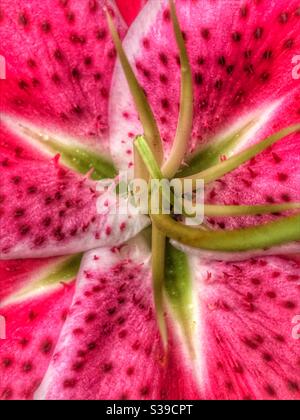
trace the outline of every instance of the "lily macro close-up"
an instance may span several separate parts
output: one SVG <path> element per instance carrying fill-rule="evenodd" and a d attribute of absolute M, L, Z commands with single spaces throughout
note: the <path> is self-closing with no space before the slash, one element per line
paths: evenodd
<path fill-rule="evenodd" d="M 292 0 L 0 0 L 0 400 L 300 400 L 300 1 Z M 191 185 L 190 197 L 169 191 L 169 213 L 162 212 L 165 193 L 159 183 L 158 211 L 139 212 L 129 190 L 127 197 L 102 187 L 103 179 L 120 187 L 120 174 L 145 183 L 147 205 L 153 197 L 152 180 Z M 203 221 L 190 223 L 191 214 L 175 212 L 177 198 L 203 211 Z M 195 190 L 199 180 L 204 186 L 204 201 L 199 204 Z M 115 209 L 131 200 L 126 213 Z"/>

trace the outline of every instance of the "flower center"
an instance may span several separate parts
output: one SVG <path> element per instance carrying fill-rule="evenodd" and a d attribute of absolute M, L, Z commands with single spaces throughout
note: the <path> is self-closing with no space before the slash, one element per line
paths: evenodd
<path fill-rule="evenodd" d="M 285 128 L 262 141 L 227 160 L 221 162 L 186 178 L 180 178 L 180 169 L 185 158 L 189 141 L 192 133 L 193 115 L 193 87 L 192 72 L 184 39 L 179 23 L 173 0 L 169 0 L 170 12 L 175 36 L 179 52 L 181 69 L 181 98 L 177 130 L 169 158 L 164 163 L 161 137 L 153 113 L 145 95 L 134 73 L 124 50 L 111 16 L 107 11 L 107 16 L 109 28 L 144 130 L 144 135 L 137 137 L 134 143 L 135 153 L 135 177 L 149 180 L 149 177 L 158 181 L 174 179 L 179 172 L 179 181 L 190 180 L 196 188 L 197 180 L 203 180 L 206 185 L 216 181 L 245 163 L 287 136 L 300 130 L 300 124 Z M 167 341 L 166 328 L 163 315 L 163 289 L 165 274 L 165 253 L 167 237 L 188 246 L 212 251 L 233 252 L 242 252 L 254 250 L 261 250 L 300 240 L 300 214 L 286 216 L 276 221 L 244 229 L 213 231 L 204 225 L 194 228 L 176 220 L 172 215 L 150 213 L 152 224 L 152 264 L 153 284 L 157 316 L 162 337 L 165 345 Z M 293 211 L 300 208 L 300 203 L 285 203 L 273 205 L 241 206 L 204 205 L 204 212 L 206 216 L 217 216 L 230 217 L 246 215 L 256 215 L 277 213 L 289 210 Z M 171 206 L 175 197 L 171 196 Z"/>

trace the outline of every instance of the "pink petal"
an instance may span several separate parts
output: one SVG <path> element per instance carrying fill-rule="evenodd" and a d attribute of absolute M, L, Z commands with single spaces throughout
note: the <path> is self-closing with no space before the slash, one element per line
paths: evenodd
<path fill-rule="evenodd" d="M 186 39 L 195 82 L 194 115 L 194 127 L 190 147 L 191 151 L 216 136 L 224 133 L 225 129 L 248 122 L 255 116 L 262 117 L 273 107 L 275 102 L 300 85 L 292 76 L 293 67 L 292 62 L 300 42 L 300 23 L 299 2 L 287 0 L 271 3 L 267 0 L 258 2 L 228 1 L 219 0 L 211 2 L 201 0 L 191 2 L 177 0 L 176 4 L 180 21 Z M 180 71 L 178 63 L 178 54 L 166 1 L 158 2 L 154 0 L 148 3 L 131 27 L 124 42 L 125 48 L 144 88 L 157 118 L 166 150 L 170 149 L 171 142 L 174 137 L 177 122 L 180 82 Z M 111 149 L 117 163 L 126 169 L 131 160 L 125 152 L 131 148 L 133 136 L 142 132 L 140 124 L 120 66 L 118 66 L 114 77 L 111 104 L 110 124 L 111 128 Z"/>
<path fill-rule="evenodd" d="M 276 399 L 283 400 L 300 398 L 300 355 L 298 338 L 299 336 L 299 293 L 300 267 L 299 263 L 279 258 L 254 259 L 241 263 L 208 263 L 198 258 L 193 260 L 193 266 L 197 281 L 199 303 L 201 320 L 199 338 L 201 345 L 201 356 L 205 369 L 201 380 L 204 399 Z"/>
<path fill-rule="evenodd" d="M 298 399 L 300 381 L 298 341 L 299 329 L 295 322 L 298 312 L 300 266 L 298 262 L 277 257 L 254 259 L 241 263 L 211 263 L 193 256 L 190 261 L 193 269 L 196 306 L 194 332 L 195 356 L 192 360 L 178 339 L 173 322 L 170 323 L 170 341 L 168 358 L 164 359 L 153 312 L 148 265 L 148 253 L 131 246 L 122 248 L 120 253 L 103 249 L 89 254 L 83 262 L 70 316 L 65 325 L 53 359 L 45 378 L 37 394 L 38 399 L 151 399 L 164 398 L 187 399 Z"/>
<path fill-rule="evenodd" d="M 2 0 L 1 8 L 0 36 L 1 40 L 0 55 L 6 59 L 6 80 L 1 81 L 1 111 L 51 131 L 56 134 L 73 135 L 91 146 L 107 148 L 107 106 L 112 73 L 115 61 L 115 52 L 107 30 L 103 7 L 105 3 L 118 13 L 110 0 L 88 0 L 54 1 L 25 0 L 20 3 L 15 4 L 8 0 Z M 117 16 L 118 26 L 123 36 L 125 28 Z"/>
<path fill-rule="evenodd" d="M 143 251 L 141 243 L 133 243 L 123 247 L 120 251 L 105 249 L 90 252 L 84 259 L 80 273 L 76 291 L 71 310 L 71 314 L 66 323 L 47 374 L 37 394 L 38 399 L 170 399 L 175 398 L 186 399 L 199 397 L 191 366 L 187 365 L 182 357 L 182 350 L 174 336 L 171 335 L 169 358 L 164 358 L 154 313 L 150 281 L 149 264 L 149 251 Z"/>
<path fill-rule="evenodd" d="M 148 0 L 132 0 L 129 2 L 126 0 L 116 0 L 116 3 L 123 17 L 129 26 L 132 23 L 140 11 L 141 9 L 147 1 Z"/>
<path fill-rule="evenodd" d="M 110 192 L 102 193 L 96 191 L 97 184 L 88 179 L 76 174 L 61 166 L 58 161 L 58 157 L 51 160 L 27 160 L 13 148 L 0 148 L 1 183 L 0 188 L 0 259 L 30 258 L 54 256 L 72 254 L 105 245 L 118 245 L 134 236 L 149 223 L 148 219 L 143 217 L 133 217 L 128 214 L 122 215 L 112 214 L 109 205 L 112 199 Z M 0 133 L 0 138 L 4 138 L 4 132 Z"/>
<path fill-rule="evenodd" d="M 0 389 L 0 400 L 15 399 L 32 399 L 33 395 L 40 383 L 47 369 L 63 324 L 67 315 L 74 291 L 73 283 L 66 285 L 56 283 L 56 287 L 50 289 L 46 288 L 37 290 L 34 289 L 34 283 L 48 270 L 52 271 L 59 260 L 41 260 L 23 262 L 21 261 L 0 262 L 0 276 L 1 304 L 0 308 L 1 322 L 5 320 L 6 332 L 6 339 L 0 338 L 0 374 L 1 378 Z M 18 292 L 27 287 L 33 287 L 30 293 L 18 297 Z"/>

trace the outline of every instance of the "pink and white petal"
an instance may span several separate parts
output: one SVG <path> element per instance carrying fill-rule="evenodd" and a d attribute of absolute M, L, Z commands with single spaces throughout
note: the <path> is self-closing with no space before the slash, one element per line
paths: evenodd
<path fill-rule="evenodd" d="M 15 159 L 19 158 L 36 161 L 44 161 L 50 158 L 47 155 L 42 153 L 38 148 L 34 147 L 31 143 L 27 141 L 22 137 L 11 131 L 3 122 L 2 114 L 1 113 L 0 134 L 0 155 L 1 155 Z"/>
<path fill-rule="evenodd" d="M 201 344 L 201 357 L 206 369 L 205 374 L 200 379 L 204 399 L 270 399 L 289 400 L 300 399 L 300 351 L 297 339 L 299 329 L 294 320 L 299 316 L 300 268 L 299 262 L 274 257 L 254 259 L 241 263 L 208 262 L 197 257 L 191 259 L 196 279 L 197 295 L 199 303 L 199 318 L 201 319 L 199 337 Z"/>
<path fill-rule="evenodd" d="M 75 137 L 98 150 L 107 150 L 108 122 L 107 107 L 112 74 L 115 62 L 115 51 L 107 30 L 105 16 L 103 10 L 104 4 L 108 5 L 114 12 L 121 35 L 125 33 L 126 25 L 120 17 L 113 1 L 95 0 L 46 1 L 28 0 L 12 2 L 5 0 L 1 2 L 0 36 L 1 40 L 0 54 L 6 60 L 6 80 L 1 80 L 1 112 L 38 126 L 42 129 L 46 128 L 59 136 L 68 135 Z"/>
<path fill-rule="evenodd" d="M 170 330 L 169 357 L 164 359 L 154 316 L 150 289 L 149 254 L 139 244 L 137 249 L 127 245 L 118 252 L 105 249 L 89 253 L 83 262 L 70 316 L 65 325 L 51 364 L 43 382 L 36 395 L 37 399 L 114 399 L 129 398 L 162 399 L 166 398 L 185 399 L 299 399 L 299 384 L 300 378 L 299 361 L 300 355 L 297 344 L 297 326 L 294 322 L 297 316 L 300 273 L 299 262 L 277 257 L 254 259 L 241 263 L 213 263 L 191 256 L 190 262 L 194 278 L 194 340 L 195 358 L 191 358 L 178 339 L 178 332 L 170 318 Z"/>
<path fill-rule="evenodd" d="M 7 400 L 32 399 L 34 393 L 41 382 L 51 360 L 52 355 L 71 302 L 74 292 L 74 279 L 76 275 L 74 267 L 78 266 L 78 257 L 69 259 L 36 260 L 0 262 L 0 278 L 1 300 L 0 308 L 1 322 L 1 332 L 5 332 L 5 337 L 1 335 L 0 344 L 0 400 Z"/>
<path fill-rule="evenodd" d="M 92 251 L 85 257 L 81 269 L 75 295 L 69 317 L 64 327 L 51 364 L 42 384 L 36 395 L 38 399 L 191 399 L 200 398 L 192 369 L 182 357 L 182 350 L 175 336 L 171 336 L 169 357 L 165 359 L 161 343 L 154 312 L 151 289 L 151 278 L 149 266 L 150 254 L 144 244 L 136 241 L 126 245 L 118 251 L 106 249 Z"/>
<path fill-rule="evenodd" d="M 1 284 L 0 293 L 0 302 L 14 294 L 23 287 L 26 287 L 26 283 L 28 283 L 30 279 L 34 278 L 38 278 L 43 271 L 47 269 L 48 266 L 53 265 L 61 259 L 59 258 L 54 258 L 50 259 L 37 259 L 2 261 L 0 261 L 0 280 Z"/>
<path fill-rule="evenodd" d="M 33 258 L 67 255 L 85 251 L 97 247 L 118 245 L 134 236 L 150 223 L 145 216 L 135 217 L 129 214 L 111 214 L 110 203 L 112 198 L 110 192 L 103 192 L 97 191 L 97 184 L 87 178 L 72 172 L 59 164 L 57 157 L 49 161 L 24 159 L 16 154 L 12 155 L 11 150 L 7 153 L 3 151 L 0 156 L 1 175 L 0 196 L 0 259 Z"/>
<path fill-rule="evenodd" d="M 280 98 L 287 96 L 299 84 L 292 76 L 293 69 L 292 60 L 300 43 L 300 23 L 299 2 L 287 0 L 271 3 L 267 0 L 245 4 L 245 1 L 219 0 L 212 3 L 204 0 L 189 2 L 177 0 L 176 4 L 181 25 L 184 32 L 194 76 L 195 97 L 194 102 L 194 126 L 190 146 L 191 151 L 213 139 L 222 136 L 229 128 L 233 129 L 240 128 L 254 119 L 259 127 Z M 125 48 L 151 103 L 162 134 L 166 151 L 170 151 L 170 146 L 176 130 L 180 87 L 180 70 L 178 62 L 178 53 L 173 33 L 167 1 L 150 0 L 131 27 L 124 41 Z M 125 170 L 131 162 L 131 157 L 125 153 L 132 148 L 132 138 L 142 130 L 121 68 L 118 64 L 114 76 L 110 107 L 111 149 L 116 162 Z"/>
<path fill-rule="evenodd" d="M 129 3 L 128 0 L 116 0 L 116 3 L 124 19 L 127 23 L 129 25 L 131 25 L 134 20 L 144 5 L 146 4 L 147 0 L 131 0 Z"/>

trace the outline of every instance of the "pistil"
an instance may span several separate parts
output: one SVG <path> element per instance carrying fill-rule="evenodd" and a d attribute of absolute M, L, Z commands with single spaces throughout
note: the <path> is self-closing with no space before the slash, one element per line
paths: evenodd
<path fill-rule="evenodd" d="M 177 130 L 170 156 L 163 166 L 162 173 L 164 177 L 169 178 L 173 177 L 180 167 L 186 154 L 187 145 L 191 135 L 193 119 L 193 85 L 191 68 L 183 36 L 177 16 L 175 6 L 173 0 L 169 0 L 170 13 L 177 45 L 179 52 L 181 67 L 181 95 L 179 117 Z M 153 156 L 154 161 L 156 161 L 159 172 L 163 159 L 163 152 L 160 134 L 150 106 L 142 89 L 131 67 L 112 19 L 107 10 L 107 18 L 110 31 L 122 66 L 138 112 L 144 131 L 144 135 L 147 140 Z M 163 306 L 163 297 L 165 270 L 165 259 L 166 237 L 154 224 L 152 227 L 152 272 L 155 304 L 158 321 L 164 345 L 167 346 L 167 329 L 164 319 Z M 142 174 L 145 180 L 147 176 L 143 168 L 141 161 L 135 150 L 135 175 Z"/>

